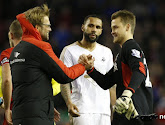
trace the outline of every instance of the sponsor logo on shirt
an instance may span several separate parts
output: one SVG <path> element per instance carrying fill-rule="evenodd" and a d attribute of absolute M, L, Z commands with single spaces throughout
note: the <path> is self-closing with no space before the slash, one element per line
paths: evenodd
<path fill-rule="evenodd" d="M 100 61 L 104 62 L 105 61 L 105 57 L 102 57 L 102 60 Z"/>
<path fill-rule="evenodd" d="M 14 57 L 18 58 L 17 57 L 21 54 L 18 52 L 14 52 Z"/>
<path fill-rule="evenodd" d="M 140 53 L 141 52 L 135 49 L 130 50 L 132 51 L 131 55 L 138 58 L 141 58 Z"/>
<path fill-rule="evenodd" d="M 14 52 L 14 57 L 18 59 L 14 59 L 11 61 L 10 62 L 11 65 L 15 63 L 21 62 L 25 62 L 25 61 L 24 57 L 23 59 L 20 59 L 17 57 L 21 54 L 18 52 Z"/>

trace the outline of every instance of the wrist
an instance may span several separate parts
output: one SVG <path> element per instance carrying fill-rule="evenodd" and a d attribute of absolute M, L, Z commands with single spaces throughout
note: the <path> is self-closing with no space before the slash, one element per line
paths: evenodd
<path fill-rule="evenodd" d="M 67 107 L 71 104 L 72 104 L 71 100 L 68 100 L 66 103 Z"/>
<path fill-rule="evenodd" d="M 87 70 L 87 74 L 90 74 L 94 69 L 94 67 L 91 68 Z"/>
<path fill-rule="evenodd" d="M 122 94 L 122 96 L 129 97 L 130 99 L 133 94 L 130 90 L 124 90 Z"/>

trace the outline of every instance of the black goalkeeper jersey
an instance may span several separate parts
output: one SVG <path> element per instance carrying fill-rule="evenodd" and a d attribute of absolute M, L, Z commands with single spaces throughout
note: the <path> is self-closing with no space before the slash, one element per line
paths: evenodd
<path fill-rule="evenodd" d="M 120 52 L 116 57 L 114 65 L 112 69 L 105 75 L 100 74 L 96 69 L 92 69 L 94 70 L 87 73 L 97 82 L 95 83 L 99 84 L 103 89 L 107 89 L 111 87 L 115 84 L 117 84 L 116 92 L 117 96 L 117 98 L 121 96 L 124 90 L 127 89 L 131 90 L 133 93 L 132 99 L 136 109 L 138 111 L 139 115 L 144 115 L 151 114 L 153 111 L 153 100 L 152 85 L 149 79 L 149 74 L 146 62 L 145 56 L 140 47 L 136 42 L 135 40 L 131 39 L 124 43 Z"/>

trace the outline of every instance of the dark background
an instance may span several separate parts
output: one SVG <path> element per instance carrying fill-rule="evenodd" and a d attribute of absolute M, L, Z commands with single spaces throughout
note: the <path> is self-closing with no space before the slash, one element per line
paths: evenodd
<path fill-rule="evenodd" d="M 63 47 L 76 41 L 77 40 L 81 40 L 82 36 L 81 27 L 84 17 L 90 14 L 99 14 L 104 17 L 104 22 L 103 33 L 100 38 L 98 42 L 112 49 L 112 51 L 115 57 L 120 48 L 117 44 L 113 44 L 112 40 L 110 25 L 110 18 L 112 13 L 118 10 L 122 9 L 126 9 L 132 11 L 136 15 L 137 21 L 134 38 L 139 43 L 145 54 L 150 72 L 150 78 L 153 85 L 154 95 L 154 112 L 158 113 L 165 112 L 165 76 L 164 72 L 165 66 L 165 59 L 163 55 L 165 54 L 165 8 L 165 0 L 102 0 L 42 0 L 0 0 L 0 52 L 9 47 L 8 36 L 8 30 L 10 23 L 14 20 L 16 15 L 25 11 L 33 7 L 41 5 L 46 2 L 51 10 L 50 16 L 50 20 L 52 25 L 52 31 L 50 34 L 50 42 L 58 58 L 63 48 Z M 55 107 L 60 111 L 61 115 L 61 121 L 56 125 L 64 125 L 68 124 L 67 109 L 63 100 L 59 93 L 55 98 Z M 1 114 L 0 121 L 0 125 L 2 124 L 3 118 L 3 111 L 4 110 L 0 109 Z M 165 124 L 161 121 L 157 120 L 155 124 L 158 125 Z"/>

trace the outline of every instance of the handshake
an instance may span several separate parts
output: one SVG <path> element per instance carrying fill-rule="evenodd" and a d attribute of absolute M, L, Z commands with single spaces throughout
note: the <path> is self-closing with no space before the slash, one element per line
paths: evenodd
<path fill-rule="evenodd" d="M 79 63 L 83 65 L 84 65 L 86 70 L 92 69 L 94 67 L 94 63 L 95 59 L 94 56 L 93 58 L 91 54 L 87 55 L 84 54 L 80 56 L 78 62 Z"/>

